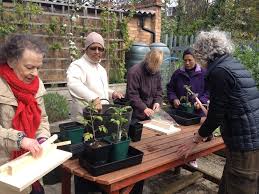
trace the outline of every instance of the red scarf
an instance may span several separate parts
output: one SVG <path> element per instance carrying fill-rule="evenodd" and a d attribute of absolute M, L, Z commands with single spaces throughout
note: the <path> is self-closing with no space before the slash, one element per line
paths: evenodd
<path fill-rule="evenodd" d="M 6 80 L 16 98 L 18 104 L 15 115 L 12 121 L 12 125 L 14 129 L 21 131 L 25 133 L 27 137 L 31 138 L 35 138 L 36 131 L 40 125 L 41 115 L 41 111 L 35 98 L 35 96 L 39 88 L 39 79 L 37 76 L 29 85 L 18 79 L 18 78 L 14 71 L 6 64 L 4 65 L 0 65 L 0 76 Z M 11 158 L 15 158 L 24 153 L 24 151 L 16 151 L 12 154 Z"/>

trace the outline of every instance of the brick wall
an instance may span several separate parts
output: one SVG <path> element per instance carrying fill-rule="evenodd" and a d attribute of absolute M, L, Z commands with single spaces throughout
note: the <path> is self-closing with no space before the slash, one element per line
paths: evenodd
<path fill-rule="evenodd" d="M 148 12 L 153 11 L 151 12 L 155 14 L 146 14 L 148 15 L 143 14 L 142 16 L 137 16 L 135 15 L 131 20 L 128 25 L 129 28 L 130 38 L 136 42 L 143 42 L 147 44 L 153 43 L 152 42 L 152 34 L 148 32 L 141 29 L 140 21 L 140 17 L 144 17 L 144 27 L 154 32 L 155 32 L 155 42 L 160 42 L 161 28 L 161 0 L 146 0 L 141 4 L 136 6 L 136 9 Z"/>
<path fill-rule="evenodd" d="M 60 34 L 59 30 L 58 30 L 51 34 L 47 33 L 46 30 L 50 24 L 52 18 L 56 19 L 58 28 L 61 24 L 65 24 L 69 25 L 67 7 L 63 5 L 57 6 L 54 2 L 49 2 L 52 8 L 44 6 L 44 15 L 34 16 L 30 18 L 30 25 L 29 32 L 43 39 L 49 47 L 55 43 L 60 43 L 62 47 L 60 50 L 54 51 L 48 48 L 48 52 L 44 60 L 44 64 L 40 71 L 40 76 L 44 83 L 61 83 L 66 82 L 66 71 L 71 61 L 68 49 L 68 37 Z M 137 12 L 128 24 L 130 39 L 136 42 L 143 42 L 147 44 L 152 43 L 152 34 L 140 28 L 140 17 L 145 17 L 144 22 L 144 27 L 156 33 L 156 42 L 160 42 L 161 26 L 161 0 L 149 0 L 137 6 Z M 98 11 L 88 9 L 87 16 L 84 11 L 79 13 L 80 17 L 77 21 L 76 27 L 73 31 L 74 35 L 74 39 L 78 48 L 81 50 L 83 49 L 82 29 L 86 26 L 89 32 L 94 31 L 101 33 L 100 22 L 100 10 L 98 7 Z M 3 6 L 5 10 L 2 14 L 7 17 L 0 17 L 0 23 L 10 22 L 10 21 L 6 20 L 12 12 L 11 8 L 15 8 L 13 3 L 4 1 Z M 117 41 L 118 45 L 117 48 L 118 52 L 124 52 L 122 49 L 123 40 L 119 32 L 119 25 L 116 33 L 112 31 L 112 35 L 109 37 L 110 41 Z M 103 60 L 102 64 L 106 69 L 109 74 L 109 69 L 116 68 L 113 64 L 109 64 L 109 60 L 106 56 Z M 0 44 L 6 38 L 4 37 L 0 37 Z M 19 32 L 19 24 L 16 32 Z M 124 56 L 122 53 L 117 56 Z M 107 36 L 105 41 L 107 45 Z M 61 10 L 60 6 L 64 6 Z M 117 12 L 118 16 L 119 18 L 119 12 Z M 38 2 L 44 2 L 43 0 Z M 15 23 L 15 20 L 11 21 Z"/>

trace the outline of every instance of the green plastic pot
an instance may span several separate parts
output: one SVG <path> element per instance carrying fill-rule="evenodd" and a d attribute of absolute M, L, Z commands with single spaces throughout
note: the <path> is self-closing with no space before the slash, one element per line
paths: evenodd
<path fill-rule="evenodd" d="M 194 106 L 192 105 L 190 106 L 189 104 L 185 103 L 181 103 L 179 109 L 186 112 L 191 113 L 195 112 L 194 111 Z"/>
<path fill-rule="evenodd" d="M 60 139 L 64 141 L 69 140 L 71 140 L 71 144 L 75 144 L 79 143 L 83 141 L 84 127 L 85 129 L 84 125 L 81 124 L 77 122 L 68 122 L 70 123 L 66 123 L 59 125 L 60 131 Z"/>
<path fill-rule="evenodd" d="M 120 141 L 116 143 L 114 142 L 113 141 L 111 136 L 106 136 L 108 137 L 104 137 L 105 140 L 112 143 L 112 148 L 110 156 L 110 160 L 111 162 L 121 160 L 126 159 L 128 155 L 128 151 L 130 142 L 130 138 L 123 140 Z"/>

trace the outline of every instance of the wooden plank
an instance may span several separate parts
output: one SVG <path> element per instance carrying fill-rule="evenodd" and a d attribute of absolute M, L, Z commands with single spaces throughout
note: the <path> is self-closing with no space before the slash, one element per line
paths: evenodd
<path fill-rule="evenodd" d="M 52 143 L 59 137 L 56 134 L 52 136 L 43 143 L 41 144 L 42 150 L 43 154 L 42 152 L 41 158 L 33 158 L 32 154 L 29 152 L 28 152 L 5 164 L 0 167 L 0 173 L 5 174 L 12 176 L 25 166 L 28 165 L 29 165 L 35 161 L 36 160 L 43 158 L 50 151 L 57 148 L 56 146 L 51 144 Z"/>
<path fill-rule="evenodd" d="M 145 121 L 143 122 L 143 126 L 149 129 L 154 130 L 160 133 L 168 135 L 174 134 L 180 132 L 181 130 L 180 128 L 176 127 L 172 124 L 168 122 L 159 121 L 155 120 L 151 120 L 149 121 Z"/>
<path fill-rule="evenodd" d="M 174 181 L 166 186 L 162 188 L 162 190 L 158 193 L 163 194 L 168 194 L 177 193 L 175 192 L 179 191 L 184 188 L 189 186 L 190 185 L 194 184 L 197 180 L 203 177 L 203 174 L 200 172 L 195 172 L 190 175 L 185 176 L 180 179 L 176 181 Z"/>
<path fill-rule="evenodd" d="M 34 182 L 39 179 L 52 170 L 58 166 L 71 157 L 72 157 L 72 153 L 63 151 L 58 149 L 54 149 L 51 151 L 46 155 L 40 159 L 36 160 L 30 165 L 25 166 L 18 172 L 12 176 L 4 174 L 0 174 L 0 185 L 3 186 L 7 186 L 10 190 L 15 191 L 21 192 L 22 191 L 29 186 Z"/>
<path fill-rule="evenodd" d="M 219 185 L 220 183 L 221 178 L 214 176 L 216 175 L 211 174 L 206 171 L 202 170 L 203 169 L 193 167 L 190 165 L 186 165 L 188 164 L 182 166 L 182 167 L 187 170 L 193 172 L 197 171 L 200 172 L 204 175 L 203 177 L 208 180 L 214 183 Z"/>

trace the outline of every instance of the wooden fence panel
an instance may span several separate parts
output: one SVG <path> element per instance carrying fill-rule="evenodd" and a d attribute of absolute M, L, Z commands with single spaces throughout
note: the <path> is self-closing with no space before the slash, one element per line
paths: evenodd
<path fill-rule="evenodd" d="M 169 47 L 171 53 L 171 57 L 172 56 L 176 57 L 180 59 L 182 58 L 182 54 L 187 48 L 191 47 L 194 42 L 195 38 L 194 35 L 188 36 L 178 36 L 171 34 L 165 34 L 163 39 L 165 44 Z"/>

